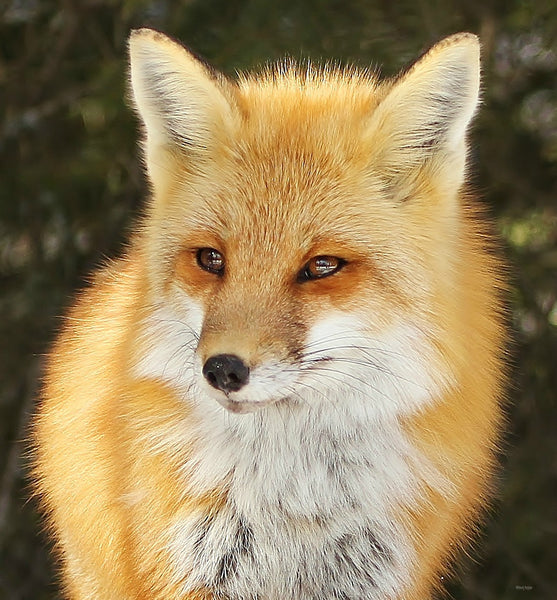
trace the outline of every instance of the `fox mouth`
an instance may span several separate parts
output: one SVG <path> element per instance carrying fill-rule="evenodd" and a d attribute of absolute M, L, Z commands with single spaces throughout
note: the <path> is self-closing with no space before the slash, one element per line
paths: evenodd
<path fill-rule="evenodd" d="M 222 394 L 216 399 L 222 407 L 234 414 L 245 414 L 257 412 L 271 405 L 285 401 L 285 398 L 262 400 L 251 400 L 244 398 L 235 398 L 230 394 Z"/>

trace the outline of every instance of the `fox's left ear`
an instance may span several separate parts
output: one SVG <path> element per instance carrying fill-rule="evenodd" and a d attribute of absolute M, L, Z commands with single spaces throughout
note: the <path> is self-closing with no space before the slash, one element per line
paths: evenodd
<path fill-rule="evenodd" d="M 393 171 L 392 175 L 420 165 L 431 156 L 439 155 L 445 160 L 454 159 L 463 174 L 465 153 L 465 133 L 479 103 L 480 67 L 480 48 L 478 38 L 471 33 L 459 33 L 446 38 L 433 47 L 393 82 L 373 114 L 368 131 L 373 137 L 374 155 L 383 162 L 382 168 Z"/>
<path fill-rule="evenodd" d="M 237 115 L 234 98 L 233 84 L 219 73 L 214 71 L 180 44 L 158 31 L 145 28 L 132 31 L 129 42 L 131 88 L 136 109 L 145 127 L 147 168 L 153 180 L 157 163 L 161 161 L 157 153 L 164 150 L 201 152 L 215 146 L 219 136 L 224 136 L 235 121 Z"/>

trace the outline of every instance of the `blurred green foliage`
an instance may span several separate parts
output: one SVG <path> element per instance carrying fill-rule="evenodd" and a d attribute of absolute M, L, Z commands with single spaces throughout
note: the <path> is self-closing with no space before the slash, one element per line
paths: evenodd
<path fill-rule="evenodd" d="M 462 29 L 479 33 L 483 46 L 484 83 L 483 106 L 474 126 L 472 160 L 476 186 L 493 212 L 511 264 L 510 324 L 514 341 L 508 345 L 511 376 L 508 432 L 501 456 L 500 495 L 474 554 L 477 558 L 460 567 L 450 591 L 456 599 L 557 599 L 557 438 L 555 434 L 557 382 L 557 3 L 532 0 L 385 1 L 381 0 L 121 0 L 4 0 L 0 12 L 0 598 L 37 600 L 56 597 L 54 578 L 32 501 L 26 502 L 24 435 L 38 385 L 41 358 L 72 292 L 105 256 L 118 254 L 146 190 L 136 146 L 136 122 L 126 103 L 126 39 L 130 28 L 148 24 L 182 40 L 228 74 L 284 56 L 350 62 L 379 69 L 385 75 L 392 75 L 440 37 Z"/>

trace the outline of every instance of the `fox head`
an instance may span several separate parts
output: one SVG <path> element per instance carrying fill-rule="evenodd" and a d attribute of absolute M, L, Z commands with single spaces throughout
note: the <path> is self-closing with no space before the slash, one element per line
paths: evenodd
<path fill-rule="evenodd" d="M 144 155 L 152 193 L 139 246 L 147 278 L 146 305 L 138 349 L 137 371 L 142 375 L 159 378 L 200 402 L 218 402 L 234 413 L 248 412 L 279 404 L 341 404 L 356 396 L 374 413 L 390 415 L 411 412 L 435 397 L 452 376 L 444 345 L 452 313 L 448 305 L 458 292 L 458 267 L 463 235 L 461 213 L 466 151 L 466 129 L 477 107 L 479 90 L 479 43 L 473 34 L 457 34 L 442 41 L 395 79 L 381 82 L 370 72 L 282 63 L 257 76 L 243 76 L 233 82 L 211 69 L 178 43 L 157 32 L 141 28 L 130 36 L 131 84 L 135 105 L 144 129 Z"/>

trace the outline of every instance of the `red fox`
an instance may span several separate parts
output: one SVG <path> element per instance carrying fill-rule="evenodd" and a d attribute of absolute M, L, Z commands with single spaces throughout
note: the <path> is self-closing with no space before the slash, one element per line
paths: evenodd
<path fill-rule="evenodd" d="M 37 488 L 59 554 L 65 595 L 71 600 L 425 600 L 440 591 L 456 554 L 470 540 L 486 502 L 502 416 L 504 330 L 501 304 L 502 268 L 476 202 L 466 189 L 466 132 L 479 100 L 479 41 L 467 32 L 445 38 L 394 80 L 380 81 L 371 71 L 285 62 L 232 82 L 160 32 L 141 28 L 130 36 L 131 90 L 144 133 L 145 165 L 152 192 L 140 227 L 133 235 L 126 255 L 101 269 L 71 310 L 46 363 L 44 388 L 33 431 Z"/>

